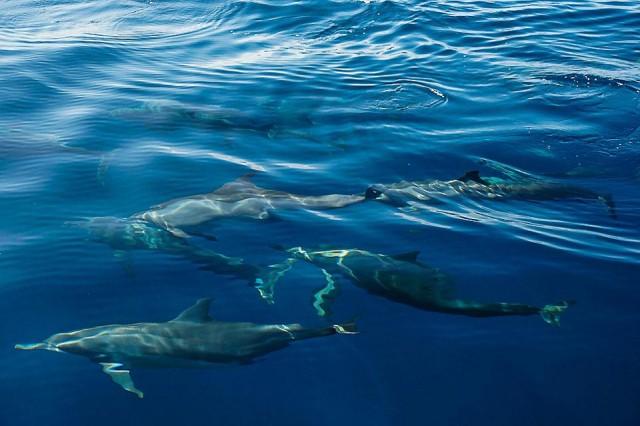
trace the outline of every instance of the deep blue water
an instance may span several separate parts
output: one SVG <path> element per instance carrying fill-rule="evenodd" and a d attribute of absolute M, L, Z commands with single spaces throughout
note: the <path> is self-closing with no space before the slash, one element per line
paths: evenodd
<path fill-rule="evenodd" d="M 321 425 L 637 425 L 640 421 L 640 113 L 640 5 L 636 0 L 606 1 L 203 1 L 67 1 L 7 0 L 0 12 L 0 425 L 112 425 L 116 424 Z M 88 360 L 64 354 L 13 351 L 13 344 L 39 341 L 54 333 L 103 324 L 169 320 L 200 297 L 214 297 L 212 313 L 219 320 L 324 325 L 311 306 L 311 294 L 325 283 L 321 272 L 300 262 L 279 281 L 275 306 L 264 303 L 244 280 L 214 274 L 183 258 L 142 249 L 118 257 L 110 247 L 87 238 L 85 230 L 66 223 L 96 216 L 126 217 L 172 198 L 207 192 L 251 171 L 260 186 L 302 194 L 361 193 L 371 184 L 426 179 L 453 179 L 475 168 L 489 173 L 479 160 L 490 159 L 539 176 L 613 195 L 618 216 L 615 220 L 601 203 L 568 199 L 492 201 L 457 198 L 443 204 L 401 209 L 374 201 L 323 212 L 291 210 L 272 221 L 220 220 L 208 227 L 218 241 L 197 240 L 197 244 L 256 265 L 283 260 L 275 245 L 353 247 L 389 254 L 420 250 L 420 260 L 452 276 L 461 296 L 484 301 L 514 301 L 539 305 L 564 299 L 575 300 L 556 329 L 536 317 L 473 318 L 423 311 L 373 296 L 346 282 L 334 306 L 335 321 L 357 316 L 361 334 L 297 342 L 252 364 L 205 369 L 134 370 L 135 383 L 146 392 L 142 401 L 117 387 Z"/>

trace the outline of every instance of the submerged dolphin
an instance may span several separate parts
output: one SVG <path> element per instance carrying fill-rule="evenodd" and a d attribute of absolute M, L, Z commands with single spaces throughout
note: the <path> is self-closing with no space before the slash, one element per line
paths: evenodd
<path fill-rule="evenodd" d="M 202 269 L 211 271 L 217 274 L 231 276 L 246 280 L 252 285 L 269 283 L 274 284 L 290 267 L 290 262 L 262 267 L 245 263 L 242 258 L 225 256 L 219 253 L 192 245 L 186 239 L 178 237 L 164 229 L 142 220 L 132 219 L 123 219 L 115 217 L 96 217 L 83 222 L 78 222 L 79 226 L 87 228 L 93 240 L 107 244 L 120 255 L 132 250 L 145 250 L 158 251 L 182 257 L 199 265 Z"/>
<path fill-rule="evenodd" d="M 455 298 L 452 279 L 439 270 L 417 261 L 418 251 L 394 256 L 378 254 L 356 249 L 330 250 L 306 250 L 301 247 L 295 247 L 287 250 L 292 259 L 304 260 L 321 268 L 328 284 L 314 295 L 314 306 L 321 317 L 329 314 L 330 303 L 335 297 L 338 291 L 337 275 L 344 277 L 369 293 L 425 310 L 453 314 L 477 317 L 541 315 L 545 322 L 554 325 L 559 325 L 559 316 L 570 304 L 566 302 L 539 307 L 515 303 L 484 303 Z M 269 294 L 273 297 L 273 287 L 263 286 L 261 292 Z"/>
<path fill-rule="evenodd" d="M 155 224 L 168 230 L 177 236 L 184 237 L 189 236 L 181 228 L 187 226 L 196 226 L 216 219 L 228 217 L 242 217 L 260 220 L 268 219 L 275 211 L 285 209 L 309 209 L 313 210 L 339 208 L 362 202 L 367 198 L 363 195 L 354 195 L 334 194 L 314 196 L 299 195 L 286 192 L 261 188 L 251 182 L 252 175 L 247 175 L 228 183 L 210 193 L 179 198 L 152 207 L 148 210 L 135 214 L 132 218 L 144 220 Z"/>
<path fill-rule="evenodd" d="M 132 368 L 159 367 L 204 367 L 216 363 L 233 364 L 245 364 L 268 353 L 285 348 L 293 341 L 338 334 L 357 334 L 354 322 L 322 328 L 309 329 L 297 324 L 262 325 L 245 322 L 225 322 L 212 319 L 209 315 L 210 299 L 202 299 L 174 319 L 163 323 L 142 323 L 101 326 L 64 333 L 55 334 L 40 343 L 14 345 L 17 350 L 35 350 L 40 349 L 81 355 L 102 366 L 102 370 L 124 389 L 142 398 L 143 394 L 135 385 L 129 374 Z"/>
<path fill-rule="evenodd" d="M 299 108 L 288 112 L 280 109 L 249 112 L 231 108 L 195 105 L 173 102 L 162 102 L 158 103 L 147 103 L 137 107 L 115 109 L 111 114 L 115 117 L 137 121 L 156 127 L 161 127 L 170 129 L 181 126 L 192 126 L 215 131 L 241 131 L 262 134 L 270 138 L 281 135 L 298 137 L 307 139 L 311 137 L 306 130 L 312 127 L 313 123 L 306 113 L 301 112 Z"/>
<path fill-rule="evenodd" d="M 611 195 L 598 193 L 585 188 L 537 179 L 532 177 L 513 179 L 503 179 L 496 177 L 482 177 L 478 171 L 474 170 L 466 173 L 458 179 L 448 180 L 403 181 L 390 184 L 374 184 L 367 189 L 366 196 L 392 205 L 403 206 L 415 201 L 425 203 L 435 203 L 443 199 L 463 196 L 467 197 L 494 200 L 516 199 L 527 200 L 542 200 L 565 199 L 597 200 L 603 202 L 607 207 L 611 216 L 616 217 L 615 206 Z"/>

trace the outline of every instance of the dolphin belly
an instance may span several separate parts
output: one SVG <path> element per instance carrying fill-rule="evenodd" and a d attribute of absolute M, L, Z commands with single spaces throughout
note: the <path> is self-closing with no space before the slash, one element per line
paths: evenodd
<path fill-rule="evenodd" d="M 168 225 L 175 227 L 198 225 L 209 221 L 221 216 L 226 216 L 228 210 L 223 203 L 205 199 L 185 199 L 168 204 L 156 209 L 152 209 L 139 215 L 142 219 L 150 221 L 161 226 Z"/>

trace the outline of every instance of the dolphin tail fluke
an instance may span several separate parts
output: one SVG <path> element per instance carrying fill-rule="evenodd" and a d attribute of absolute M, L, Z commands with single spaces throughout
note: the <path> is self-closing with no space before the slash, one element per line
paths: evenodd
<path fill-rule="evenodd" d="M 259 273 L 255 280 L 254 285 L 263 300 L 270 304 L 275 303 L 274 292 L 275 294 L 275 286 L 282 276 L 284 276 L 292 267 L 296 260 L 291 258 L 289 258 L 284 261 L 279 263 L 270 265 Z"/>
<path fill-rule="evenodd" d="M 617 214 L 616 210 L 615 203 L 611 194 L 605 194 L 603 195 L 597 196 L 599 200 L 604 203 L 608 210 L 609 214 L 613 219 L 617 219 Z"/>
<path fill-rule="evenodd" d="M 112 153 L 110 154 L 105 154 L 101 156 L 96 173 L 96 178 L 101 187 L 105 187 L 105 178 L 108 170 L 110 166 L 113 155 Z"/>
<path fill-rule="evenodd" d="M 347 322 L 333 325 L 328 327 L 309 329 L 305 328 L 298 324 L 296 324 L 285 326 L 287 331 L 293 340 L 301 340 L 338 334 L 358 334 L 358 332 L 355 320 Z"/>
<path fill-rule="evenodd" d="M 562 301 L 555 304 L 551 304 L 547 305 L 540 309 L 540 314 L 544 321 L 549 324 L 553 326 L 560 327 L 560 315 L 562 315 L 570 305 L 575 303 L 572 301 Z"/>
<path fill-rule="evenodd" d="M 357 334 L 359 333 L 355 319 L 351 321 L 345 323 L 339 324 L 337 324 L 332 326 L 336 333 L 339 334 Z"/>

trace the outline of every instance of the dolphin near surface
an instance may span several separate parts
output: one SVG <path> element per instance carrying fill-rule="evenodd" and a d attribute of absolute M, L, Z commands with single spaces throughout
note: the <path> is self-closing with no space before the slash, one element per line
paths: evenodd
<path fill-rule="evenodd" d="M 152 102 L 143 104 L 137 107 L 128 107 L 116 109 L 111 112 L 111 116 L 129 121 L 136 121 L 155 128 L 173 129 L 183 126 L 187 126 L 221 132 L 248 132 L 263 135 L 271 139 L 280 136 L 288 136 L 306 139 L 312 139 L 307 130 L 313 126 L 308 114 L 303 112 L 298 107 L 292 109 L 268 108 L 257 111 L 242 111 L 237 109 L 214 106 L 204 106 L 172 102 Z"/>
<path fill-rule="evenodd" d="M 417 260 L 418 252 L 413 252 L 392 256 L 372 253 L 364 250 L 354 249 L 326 250 L 307 250 L 301 247 L 296 247 L 285 250 L 293 259 L 304 260 L 322 269 L 328 284 L 314 295 L 314 306 L 319 316 L 329 316 L 331 302 L 340 290 L 338 277 L 342 277 L 370 293 L 381 297 L 418 308 L 423 310 L 474 317 L 519 316 L 540 315 L 544 321 L 552 325 L 559 325 L 559 317 L 571 303 L 563 302 L 539 307 L 517 303 L 484 303 L 460 299 L 455 296 L 453 283 L 451 278 L 437 269 L 424 264 Z M 273 299 L 273 288 L 265 288 L 260 292 L 270 294 Z"/>
<path fill-rule="evenodd" d="M 492 200 L 501 200 L 514 199 L 539 201 L 565 199 L 588 200 L 596 200 L 605 204 L 611 216 L 616 217 L 615 205 L 611 195 L 598 193 L 582 187 L 526 176 L 510 174 L 509 179 L 504 179 L 497 177 L 482 177 L 477 169 L 466 173 L 458 179 L 446 180 L 405 181 L 389 184 L 374 184 L 367 189 L 366 196 L 395 206 L 404 206 L 413 202 L 426 203 L 437 203 L 443 200 L 458 197 L 463 197 Z"/>
<path fill-rule="evenodd" d="M 87 229 L 92 240 L 109 245 L 120 257 L 133 250 L 157 251 L 184 258 L 198 265 L 201 269 L 210 271 L 220 275 L 226 275 L 245 280 L 252 285 L 269 283 L 273 285 L 290 267 L 289 261 L 264 267 L 246 263 L 242 258 L 226 256 L 209 249 L 198 247 L 192 244 L 186 239 L 178 237 L 165 229 L 142 220 L 111 217 L 94 217 L 76 224 Z"/>
<path fill-rule="evenodd" d="M 209 314 L 211 299 L 202 299 L 172 320 L 160 323 L 139 323 L 120 325 L 108 325 L 55 334 L 39 343 L 14 345 L 17 350 L 47 350 L 83 356 L 102 366 L 102 371 L 109 375 L 116 384 L 142 398 L 144 393 L 136 387 L 130 374 L 132 368 L 188 367 L 206 367 L 213 364 L 246 364 L 261 356 L 285 348 L 294 341 L 339 334 L 357 334 L 354 322 L 321 328 L 306 328 L 298 324 L 275 324 L 265 325 L 246 322 L 226 322 L 215 320 Z"/>
<path fill-rule="evenodd" d="M 148 221 L 168 230 L 177 236 L 184 237 L 189 236 L 181 227 L 196 226 L 219 218 L 239 217 L 263 220 L 270 218 L 277 210 L 292 209 L 301 209 L 318 210 L 340 208 L 365 201 L 365 195 L 356 195 L 334 194 L 311 196 L 294 194 L 282 191 L 266 189 L 257 186 L 251 181 L 252 173 L 226 184 L 209 193 L 178 198 L 152 207 L 148 210 L 133 215 L 132 218 Z"/>

